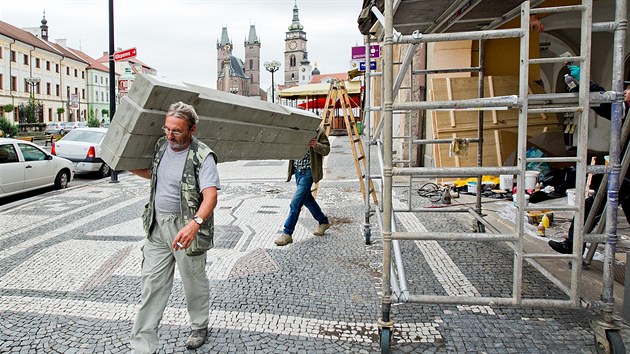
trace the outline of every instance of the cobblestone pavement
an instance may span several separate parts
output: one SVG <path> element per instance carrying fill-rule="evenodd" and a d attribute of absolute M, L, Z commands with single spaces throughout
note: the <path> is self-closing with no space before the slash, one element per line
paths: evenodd
<path fill-rule="evenodd" d="M 211 288 L 210 333 L 199 353 L 341 353 L 371 353 L 380 351 L 376 322 L 379 318 L 382 244 L 375 230 L 370 245 L 366 245 L 362 232 L 364 213 L 349 145 L 345 137 L 332 138 L 332 154 L 326 161 L 326 177 L 319 187 L 318 199 L 333 225 L 322 238 L 311 234 L 317 224 L 305 210 L 294 233 L 294 243 L 280 248 L 272 242 L 280 233 L 295 184 L 286 182 L 286 161 L 252 161 L 218 164 L 223 186 L 216 212 L 215 248 L 208 252 L 207 272 Z M 143 238 L 141 213 L 148 197 L 148 181 L 123 173 L 117 185 L 102 180 L 90 185 L 54 193 L 0 212 L 0 353 L 120 353 L 129 351 L 128 337 L 139 302 L 140 282 L 140 248 Z M 393 353 L 594 353 L 593 334 L 588 321 L 596 316 L 587 310 L 572 310 L 441 305 L 396 304 L 391 311 L 395 326 L 392 342 Z M 411 292 L 421 294 L 489 296 L 510 296 L 513 253 L 502 244 L 439 242 L 401 242 Z M 182 287 L 178 275 L 159 333 L 161 340 L 160 353 L 192 352 L 183 348 L 189 329 Z M 466 231 L 471 223 L 445 214 L 403 214 L 399 221 L 401 228 L 453 231 Z M 562 296 L 557 289 L 527 266 L 524 272 L 526 296 Z M 405 199 L 400 192 L 394 197 L 398 204 Z"/>

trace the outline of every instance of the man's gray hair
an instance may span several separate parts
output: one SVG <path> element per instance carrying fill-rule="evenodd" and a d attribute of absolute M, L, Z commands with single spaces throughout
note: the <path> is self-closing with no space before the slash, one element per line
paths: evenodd
<path fill-rule="evenodd" d="M 197 124 L 199 120 L 198 116 L 193 106 L 184 103 L 180 101 L 175 103 L 171 104 L 165 116 L 173 116 L 181 119 L 185 119 L 188 123 L 189 127 L 191 127 Z"/>

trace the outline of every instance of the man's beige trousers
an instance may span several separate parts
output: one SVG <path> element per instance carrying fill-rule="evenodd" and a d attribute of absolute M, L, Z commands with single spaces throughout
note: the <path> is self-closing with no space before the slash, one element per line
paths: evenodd
<path fill-rule="evenodd" d="M 141 277 L 142 301 L 131 334 L 131 343 L 134 353 L 153 353 L 157 351 L 159 342 L 158 328 L 168 301 L 173 286 L 175 265 L 177 264 L 185 293 L 187 308 L 191 324 L 191 329 L 207 328 L 209 317 L 209 283 L 205 272 L 206 258 L 205 254 L 197 256 L 187 256 L 184 250 L 174 251 L 171 246 L 175 237 L 184 224 L 180 214 L 156 214 L 155 223 L 149 236 L 142 247 L 143 256 Z"/>

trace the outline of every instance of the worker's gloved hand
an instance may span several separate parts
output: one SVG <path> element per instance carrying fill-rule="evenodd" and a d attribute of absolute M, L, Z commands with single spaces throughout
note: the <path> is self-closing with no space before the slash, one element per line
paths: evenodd
<path fill-rule="evenodd" d="M 570 74 L 571 76 L 579 81 L 580 79 L 580 67 L 575 65 L 569 65 L 567 66 L 570 71 Z"/>

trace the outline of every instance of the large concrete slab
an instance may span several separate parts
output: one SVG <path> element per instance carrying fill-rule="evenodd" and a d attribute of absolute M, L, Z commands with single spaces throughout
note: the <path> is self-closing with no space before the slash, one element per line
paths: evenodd
<path fill-rule="evenodd" d="M 310 112 L 190 84 L 169 82 L 165 79 L 149 75 L 138 74 L 128 95 L 122 99 L 102 144 L 102 157 L 113 168 L 120 170 L 136 169 L 149 167 L 155 144 L 159 137 L 164 135 L 162 128 L 166 111 L 173 102 L 181 101 L 193 105 L 199 116 L 196 137 L 212 148 L 217 154 L 220 162 L 243 160 L 282 159 L 295 159 L 303 157 L 310 139 L 315 136 L 315 132 L 321 121 L 320 117 Z"/>

